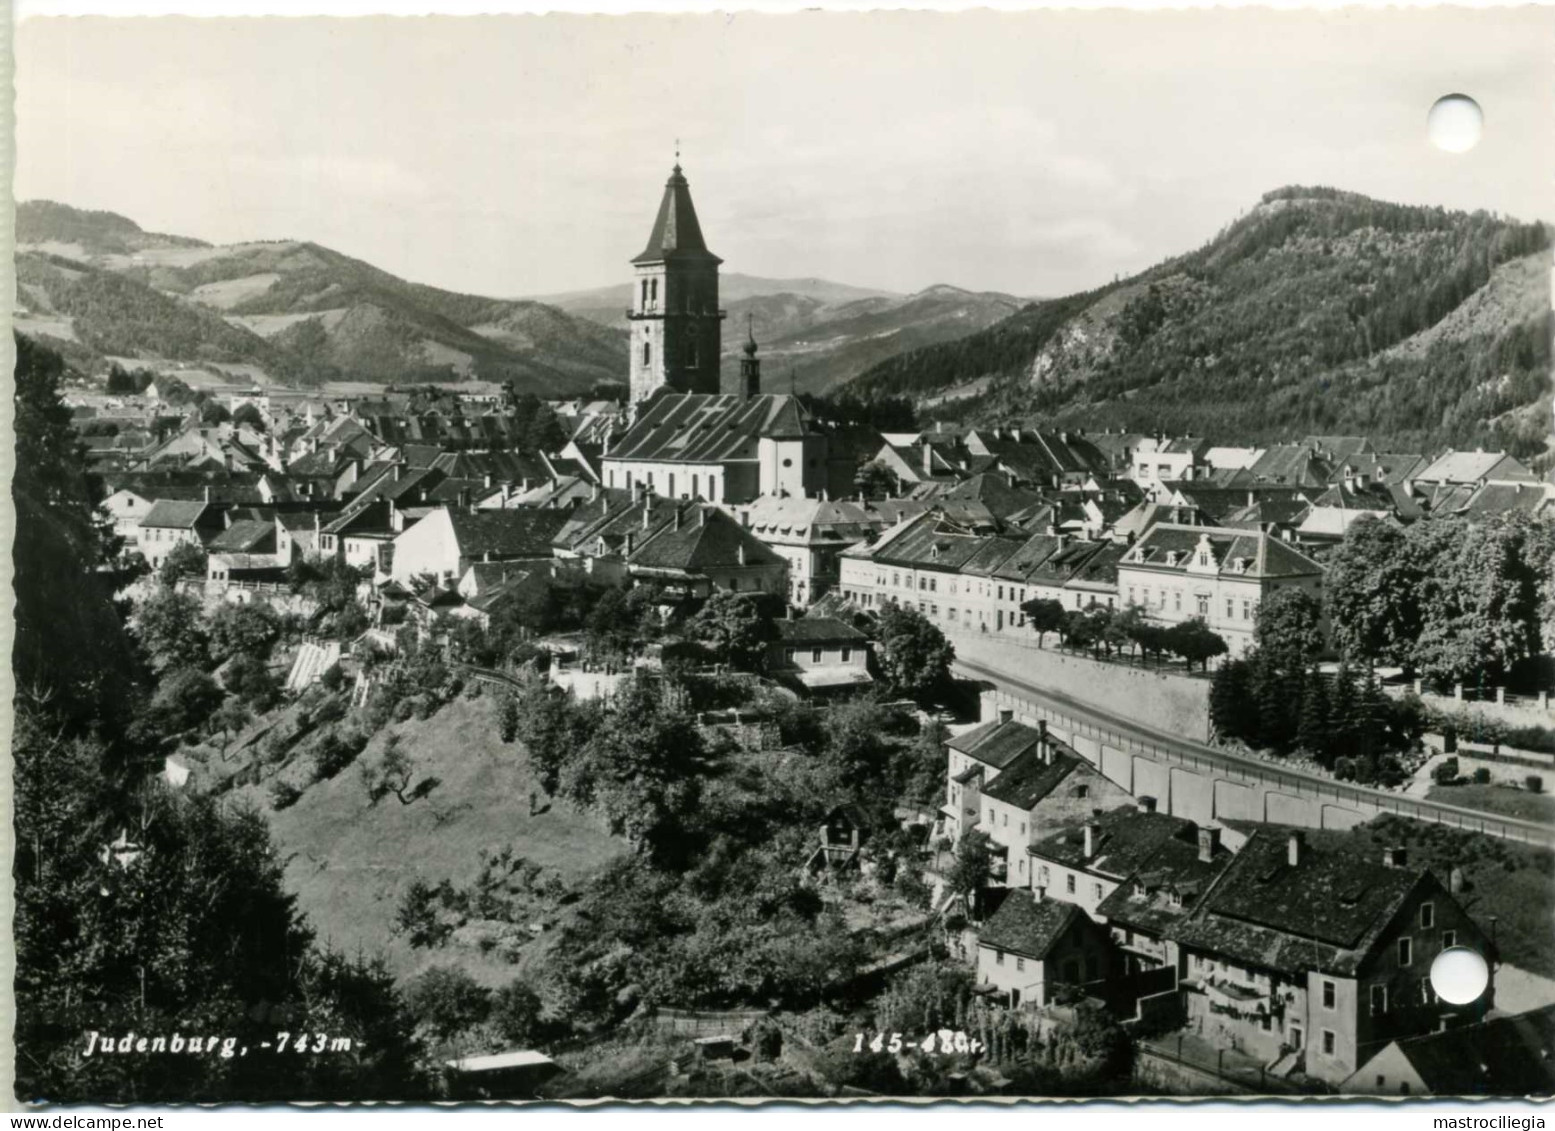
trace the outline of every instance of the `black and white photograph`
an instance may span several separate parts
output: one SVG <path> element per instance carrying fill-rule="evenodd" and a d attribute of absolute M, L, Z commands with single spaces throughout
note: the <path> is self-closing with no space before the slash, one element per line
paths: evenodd
<path fill-rule="evenodd" d="M 14 28 L 11 814 L 12 1108 L 335 1103 L 823 1102 L 1192 1099 L 1514 1099 L 1555 1095 L 1555 410 L 1552 406 L 1555 7 L 811 12 L 317 18 L 25 17 Z"/>

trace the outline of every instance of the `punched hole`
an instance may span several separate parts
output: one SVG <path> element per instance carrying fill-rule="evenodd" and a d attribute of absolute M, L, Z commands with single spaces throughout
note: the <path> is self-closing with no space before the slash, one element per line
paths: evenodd
<path fill-rule="evenodd" d="M 1467 1004 L 1476 1000 L 1484 993 L 1489 981 L 1489 971 L 1485 959 L 1477 952 L 1466 947 L 1457 946 L 1444 949 L 1431 964 L 1430 981 L 1437 996 L 1452 1004 Z"/>
<path fill-rule="evenodd" d="M 1461 153 L 1472 149 L 1482 137 L 1484 119 L 1481 108 L 1473 98 L 1460 93 L 1453 93 L 1438 99 L 1429 110 L 1427 125 L 1428 136 L 1433 144 L 1446 152 Z"/>

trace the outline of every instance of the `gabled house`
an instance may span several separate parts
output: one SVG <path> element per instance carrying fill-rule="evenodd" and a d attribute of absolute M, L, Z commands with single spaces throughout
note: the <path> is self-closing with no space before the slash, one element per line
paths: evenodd
<path fill-rule="evenodd" d="M 392 576 L 401 580 L 425 574 L 446 583 L 462 577 L 476 562 L 546 561 L 554 557 L 550 541 L 565 521 L 565 514 L 557 510 L 472 510 L 439 506 L 394 537 Z"/>
<path fill-rule="evenodd" d="M 1477 1002 L 1457 1007 L 1437 998 L 1430 977 L 1431 963 L 1445 949 L 1462 944 L 1494 959 L 1492 943 L 1454 897 L 1429 871 L 1409 866 L 1403 849 L 1386 849 L 1378 862 L 1307 842 L 1304 831 L 1258 825 L 1192 914 L 1173 929 L 1183 960 L 1183 986 L 1187 1019 L 1205 1040 L 1259 1058 L 1276 1073 L 1299 1071 L 1337 1086 L 1390 1042 L 1447 1028 L 1454 1021 L 1480 1015 L 1494 1004 L 1494 984 Z"/>
<path fill-rule="evenodd" d="M 978 931 L 977 975 L 980 991 L 993 993 L 1011 1009 L 1026 1004 L 1041 1007 L 1051 1003 L 1062 989 L 1091 996 L 1102 992 L 1112 972 L 1113 954 L 1105 932 L 1073 904 L 1043 898 L 1028 890 L 1014 889 L 1004 894 L 1001 902 Z"/>
<path fill-rule="evenodd" d="M 226 529 L 225 505 L 201 500 L 196 501 L 164 500 L 158 499 L 140 521 L 138 541 L 140 551 L 152 568 L 157 568 L 176 547 L 183 544 L 194 544 L 204 547 Z"/>
<path fill-rule="evenodd" d="M 806 694 L 818 694 L 867 689 L 873 682 L 868 670 L 870 642 L 863 633 L 842 621 L 830 618 L 807 617 L 778 620 L 774 624 L 776 638 L 769 646 L 768 674 Z"/>
<path fill-rule="evenodd" d="M 674 503 L 662 508 L 670 514 L 625 556 L 627 572 L 633 585 L 650 584 L 660 587 L 672 600 L 704 599 L 717 590 L 783 596 L 786 591 L 787 562 L 721 509 L 706 503 Z"/>

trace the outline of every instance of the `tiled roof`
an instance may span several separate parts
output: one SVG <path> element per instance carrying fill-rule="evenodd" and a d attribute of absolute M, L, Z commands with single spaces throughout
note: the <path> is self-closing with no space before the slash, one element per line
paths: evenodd
<path fill-rule="evenodd" d="M 979 945 L 1038 959 L 1044 958 L 1084 913 L 1074 904 L 1054 900 L 1038 899 L 1024 890 L 1012 892 L 984 925 L 978 936 Z"/>
<path fill-rule="evenodd" d="M 716 507 L 701 503 L 689 505 L 682 511 L 678 530 L 673 520 L 674 507 L 664 507 L 670 518 L 628 557 L 628 562 L 633 567 L 693 572 L 722 567 L 773 565 L 785 563 L 784 559 L 741 527 L 738 522 Z"/>
<path fill-rule="evenodd" d="M 202 500 L 194 501 L 158 499 L 141 521 L 141 527 L 193 529 L 203 520 L 210 521 L 206 511 L 211 505 Z"/>
<path fill-rule="evenodd" d="M 1342 974 L 1356 970 L 1399 906 L 1417 884 L 1434 882 L 1423 871 L 1383 866 L 1348 852 L 1322 851 L 1303 843 L 1298 865 L 1288 863 L 1290 831 L 1266 824 L 1253 832 L 1197 912 L 1180 927 L 1179 938 L 1186 945 L 1227 955 L 1253 966 L 1295 972 L 1319 966 Z"/>
<path fill-rule="evenodd" d="M 701 260 L 717 264 L 721 261 L 709 251 L 703 238 L 689 191 L 688 182 L 677 163 L 665 185 L 665 189 L 646 248 L 633 259 L 633 263 L 650 263 L 668 260 Z"/>
<path fill-rule="evenodd" d="M 930 511 L 911 521 L 907 529 L 892 533 L 893 537 L 879 545 L 870 555 L 876 562 L 955 572 L 983 549 L 985 538 L 967 528 L 949 521 L 939 511 Z"/>
<path fill-rule="evenodd" d="M 234 522 L 209 543 L 208 549 L 212 552 L 231 553 L 250 553 L 259 551 L 266 542 L 273 542 L 275 531 L 274 522 L 247 519 Z"/>
<path fill-rule="evenodd" d="M 460 555 L 466 557 L 479 557 L 488 553 L 494 556 L 511 558 L 519 556 L 551 557 L 551 540 L 566 519 L 565 513 L 557 510 L 534 510 L 522 509 L 469 512 L 455 509 L 447 512 Z"/>
<path fill-rule="evenodd" d="M 1097 552 L 1087 557 L 1066 582 L 1066 587 L 1096 590 L 1115 590 L 1117 586 L 1119 562 L 1130 547 L 1123 543 L 1107 542 Z"/>
<path fill-rule="evenodd" d="M 1036 745 L 1039 740 L 1039 731 L 1017 721 L 1000 721 L 996 720 L 946 740 L 947 746 L 995 768 L 1001 770 L 1011 765 L 1020 754 Z"/>
<path fill-rule="evenodd" d="M 1304 444 L 1270 446 L 1248 469 L 1252 475 L 1263 481 L 1301 486 L 1321 486 L 1331 478 L 1332 466 L 1317 455 L 1311 446 Z"/>
<path fill-rule="evenodd" d="M 726 394 L 659 394 L 644 405 L 636 422 L 604 458 L 606 462 L 619 460 L 703 463 L 757 459 L 759 438 L 803 435 L 810 431 L 809 416 L 795 397 L 779 394 L 764 394 L 746 398 Z"/>
<path fill-rule="evenodd" d="M 1479 451 L 1449 451 L 1436 459 L 1416 475 L 1417 479 L 1432 482 L 1467 484 L 1475 483 L 1482 479 L 1491 478 L 1514 481 L 1535 482 L 1537 478 L 1520 462 L 1504 453 Z"/>
<path fill-rule="evenodd" d="M 993 799 L 1028 811 L 1049 794 L 1080 765 L 1081 760 L 1076 754 L 1054 743 L 1051 759 L 1044 759 L 1039 748 L 1031 747 L 1022 752 L 1005 768 L 983 792 Z"/>
<path fill-rule="evenodd" d="M 1196 827 L 1191 821 L 1159 812 L 1141 812 L 1132 805 L 1111 810 L 1094 819 L 1093 853 L 1089 856 L 1085 853 L 1084 828 L 1076 827 L 1055 833 L 1033 843 L 1028 850 L 1031 854 L 1053 862 L 1121 878 L 1130 876 L 1150 862 L 1169 839 L 1180 838 L 1197 845 Z"/>
<path fill-rule="evenodd" d="M 1185 830 L 1158 842 L 1156 849 L 1130 877 L 1097 906 L 1097 913 L 1111 922 L 1157 935 L 1174 937 L 1175 927 L 1192 912 L 1233 858 L 1234 853 L 1216 838 L 1208 861 L 1201 858 L 1198 841 L 1200 830 L 1196 828 L 1191 838 Z"/>
<path fill-rule="evenodd" d="M 1201 542 L 1207 539 L 1220 571 L 1230 571 L 1238 558 L 1246 562 L 1245 576 L 1256 578 L 1312 576 L 1321 573 L 1321 566 L 1281 541 L 1260 532 L 1213 527 L 1198 527 L 1157 523 L 1123 557 L 1123 565 L 1175 570 L 1186 573 Z"/>
<path fill-rule="evenodd" d="M 868 640 L 864 634 L 843 621 L 835 619 L 806 617 L 799 619 L 774 621 L 778 637 L 785 643 L 852 643 Z"/>

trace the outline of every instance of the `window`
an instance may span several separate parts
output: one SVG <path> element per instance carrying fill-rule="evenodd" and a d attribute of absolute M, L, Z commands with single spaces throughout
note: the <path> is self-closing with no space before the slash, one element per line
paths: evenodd
<path fill-rule="evenodd" d="M 649 282 L 646 278 L 641 281 L 641 301 L 645 307 L 648 300 Z"/>
<path fill-rule="evenodd" d="M 1325 1055 L 1334 1055 L 1336 1047 L 1336 1037 L 1333 1031 L 1326 1029 L 1322 1031 L 1322 1050 Z"/>
<path fill-rule="evenodd" d="M 1039 865 L 1038 870 L 1038 881 L 1039 885 L 1044 887 L 1048 885 L 1050 879 L 1048 866 L 1044 865 Z"/>
<path fill-rule="evenodd" d="M 845 664 L 851 662 L 852 649 L 847 647 L 841 648 L 841 662 Z"/>
<path fill-rule="evenodd" d="M 1333 981 L 1327 980 L 1322 981 L 1322 1004 L 1325 1009 L 1332 1009 L 1336 1007 L 1336 985 Z"/>
<path fill-rule="evenodd" d="M 1099 902 L 1103 897 L 1103 886 L 1099 883 L 1095 883 L 1093 886 L 1093 899 Z"/>
<path fill-rule="evenodd" d="M 1228 620 L 1233 618 L 1234 612 L 1234 604 L 1233 599 L 1228 597 L 1226 600 L 1226 617 Z"/>
<path fill-rule="evenodd" d="M 1026 825 L 1024 821 L 1019 823 L 1019 833 L 1023 836 L 1026 832 Z"/>
<path fill-rule="evenodd" d="M 652 302 L 656 303 L 658 299 L 658 280 L 655 278 L 650 281 L 650 298 Z"/>
<path fill-rule="evenodd" d="M 1252 619 L 1252 606 L 1250 600 L 1244 599 L 1242 602 L 1242 618 L 1244 621 Z"/>
<path fill-rule="evenodd" d="M 1419 914 L 1420 926 L 1423 929 L 1429 929 L 1434 927 L 1434 904 L 1430 902 L 1426 902 L 1421 905 Z"/>
<path fill-rule="evenodd" d="M 995 964 L 1000 966 L 1004 965 L 1004 951 L 995 949 L 994 953 L 995 957 Z"/>
<path fill-rule="evenodd" d="M 1421 978 L 1419 985 L 1420 989 L 1420 999 L 1422 1003 L 1428 1005 L 1436 1003 L 1438 999 L 1430 978 Z"/>
<path fill-rule="evenodd" d="M 1303 1044 L 1303 1031 L 1300 1025 L 1292 1025 L 1289 1030 L 1289 1036 L 1291 1045 L 1293 1049 L 1301 1049 Z"/>
<path fill-rule="evenodd" d="M 698 364 L 698 351 L 696 342 L 694 340 L 687 342 L 686 357 L 686 364 L 688 368 L 697 368 Z"/>
<path fill-rule="evenodd" d="M 1002 601 L 1004 597 L 1004 590 L 1002 585 L 997 587 L 997 599 Z"/>
<path fill-rule="evenodd" d="M 1008 814 L 1002 814 L 1002 827 L 1008 827 Z"/>
<path fill-rule="evenodd" d="M 919 582 L 919 587 L 920 591 L 926 591 L 928 587 L 928 579 L 926 578 L 920 577 Z"/>
<path fill-rule="evenodd" d="M 1401 967 L 1411 965 L 1412 961 L 1412 939 L 1408 937 L 1403 937 L 1398 940 L 1398 962 Z"/>
<path fill-rule="evenodd" d="M 1070 894 L 1074 894 L 1076 890 L 1076 880 L 1074 874 L 1070 874 L 1066 876 L 1066 892 Z"/>
<path fill-rule="evenodd" d="M 1209 613 L 1209 599 L 1207 595 L 1197 595 L 1197 610 L 1200 617 L 1208 618 Z"/>
<path fill-rule="evenodd" d="M 1201 566 L 1208 566 L 1209 562 L 1207 552 L 1200 552 L 1198 556 L 1198 564 Z"/>
<path fill-rule="evenodd" d="M 1442 944 L 1444 949 L 1452 947 L 1456 945 L 1456 932 L 1453 930 L 1444 930 L 1442 936 Z"/>
<path fill-rule="evenodd" d="M 1176 612 L 1181 612 L 1182 607 L 1181 592 L 1176 590 L 1173 595 L 1174 597 L 1174 608 Z"/>
<path fill-rule="evenodd" d="M 994 812 L 991 806 L 988 812 L 988 819 L 990 826 L 994 825 Z"/>
<path fill-rule="evenodd" d="M 937 592 L 937 579 L 933 578 L 929 578 L 929 588 L 930 592 Z"/>
<path fill-rule="evenodd" d="M 1083 800 L 1089 796 L 1089 786 L 1086 784 L 1082 784 L 1075 787 L 1074 796 Z"/>
<path fill-rule="evenodd" d="M 1385 1013 L 1387 1009 L 1387 987 L 1382 985 L 1373 985 L 1370 989 L 1370 1012 L 1374 1017 Z"/>
<path fill-rule="evenodd" d="M 1023 957 L 1016 957 L 1016 971 L 1024 971 L 1025 967 Z"/>
<path fill-rule="evenodd" d="M 643 366 L 651 365 L 651 343 L 644 342 L 643 347 Z"/>

